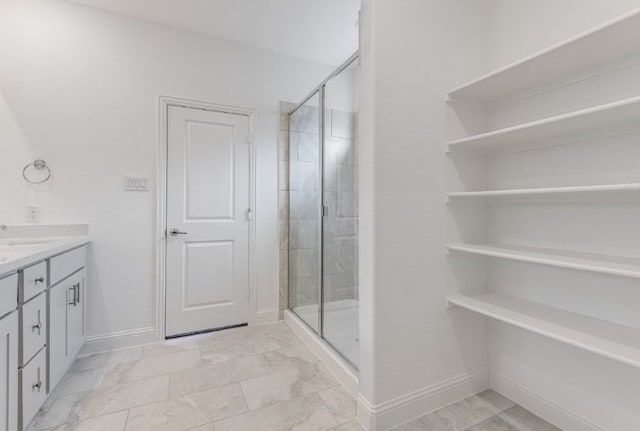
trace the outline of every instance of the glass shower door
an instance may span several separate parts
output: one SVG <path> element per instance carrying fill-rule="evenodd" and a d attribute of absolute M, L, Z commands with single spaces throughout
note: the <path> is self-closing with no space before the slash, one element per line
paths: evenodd
<path fill-rule="evenodd" d="M 325 215 L 323 219 L 323 283 L 322 332 L 323 338 L 357 368 L 359 363 L 358 266 L 358 176 L 357 153 L 357 75 L 358 62 L 355 60 L 325 84 L 323 101 L 324 119 L 324 154 L 323 161 L 324 171 L 323 180 Z"/>
<path fill-rule="evenodd" d="M 289 281 L 289 308 L 319 334 L 320 332 L 320 307 L 322 258 L 321 249 L 322 225 L 321 154 L 322 150 L 321 139 L 321 126 L 320 93 L 317 92 L 289 116 L 289 134 L 290 155 L 289 178 Z"/>

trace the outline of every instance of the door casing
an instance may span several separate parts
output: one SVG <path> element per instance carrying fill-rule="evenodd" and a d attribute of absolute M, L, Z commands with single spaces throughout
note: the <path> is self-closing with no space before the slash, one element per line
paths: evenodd
<path fill-rule="evenodd" d="M 252 216 L 249 222 L 249 308 L 250 312 L 248 318 L 249 325 L 256 323 L 257 309 L 256 272 L 255 270 L 256 208 L 256 148 L 255 129 L 257 122 L 257 113 L 255 109 L 225 105 L 180 98 L 161 96 L 159 100 L 159 121 L 158 140 L 159 146 L 157 172 L 157 190 L 156 197 L 157 201 L 156 218 L 156 283 L 157 287 L 156 314 L 156 322 L 157 340 L 164 340 L 166 335 L 165 324 L 166 278 L 166 234 L 167 222 L 166 215 L 167 166 L 168 144 L 168 108 L 173 106 L 234 114 L 245 115 L 249 117 L 250 142 L 250 159 L 249 178 L 250 192 L 249 200 L 252 211 Z"/>

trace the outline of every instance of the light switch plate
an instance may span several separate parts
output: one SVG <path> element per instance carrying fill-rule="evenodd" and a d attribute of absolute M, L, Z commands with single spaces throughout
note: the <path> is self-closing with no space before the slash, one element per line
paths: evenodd
<path fill-rule="evenodd" d="M 123 187 L 125 191 L 149 191 L 149 178 L 142 176 L 125 176 L 124 178 Z"/>

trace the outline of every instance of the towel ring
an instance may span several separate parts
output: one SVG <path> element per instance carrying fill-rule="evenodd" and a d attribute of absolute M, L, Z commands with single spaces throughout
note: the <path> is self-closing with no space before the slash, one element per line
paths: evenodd
<path fill-rule="evenodd" d="M 24 179 L 28 182 L 32 184 L 41 184 L 47 182 L 51 177 L 51 169 L 47 165 L 46 161 L 38 159 L 33 162 L 27 165 L 23 168 L 22 175 Z M 46 169 L 48 175 L 44 179 L 37 181 L 32 180 L 27 177 L 27 171 L 30 166 L 37 170 L 41 171 Z"/>

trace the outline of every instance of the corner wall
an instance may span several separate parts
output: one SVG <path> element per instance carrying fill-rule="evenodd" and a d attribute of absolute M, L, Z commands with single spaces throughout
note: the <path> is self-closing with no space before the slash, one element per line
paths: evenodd
<path fill-rule="evenodd" d="M 361 349 L 359 418 L 370 430 L 385 430 L 488 387 L 487 321 L 471 314 L 452 313 L 447 309 L 445 297 L 457 291 L 457 280 L 452 278 L 446 259 L 445 241 L 459 235 L 448 219 L 445 195 L 448 170 L 445 142 L 449 133 L 462 133 L 446 105 L 446 91 L 461 80 L 466 73 L 480 73 L 486 69 L 486 33 L 487 7 L 485 2 L 406 0 L 401 5 L 384 0 L 364 0 L 361 19 L 362 93 L 360 107 L 360 257 Z"/>

